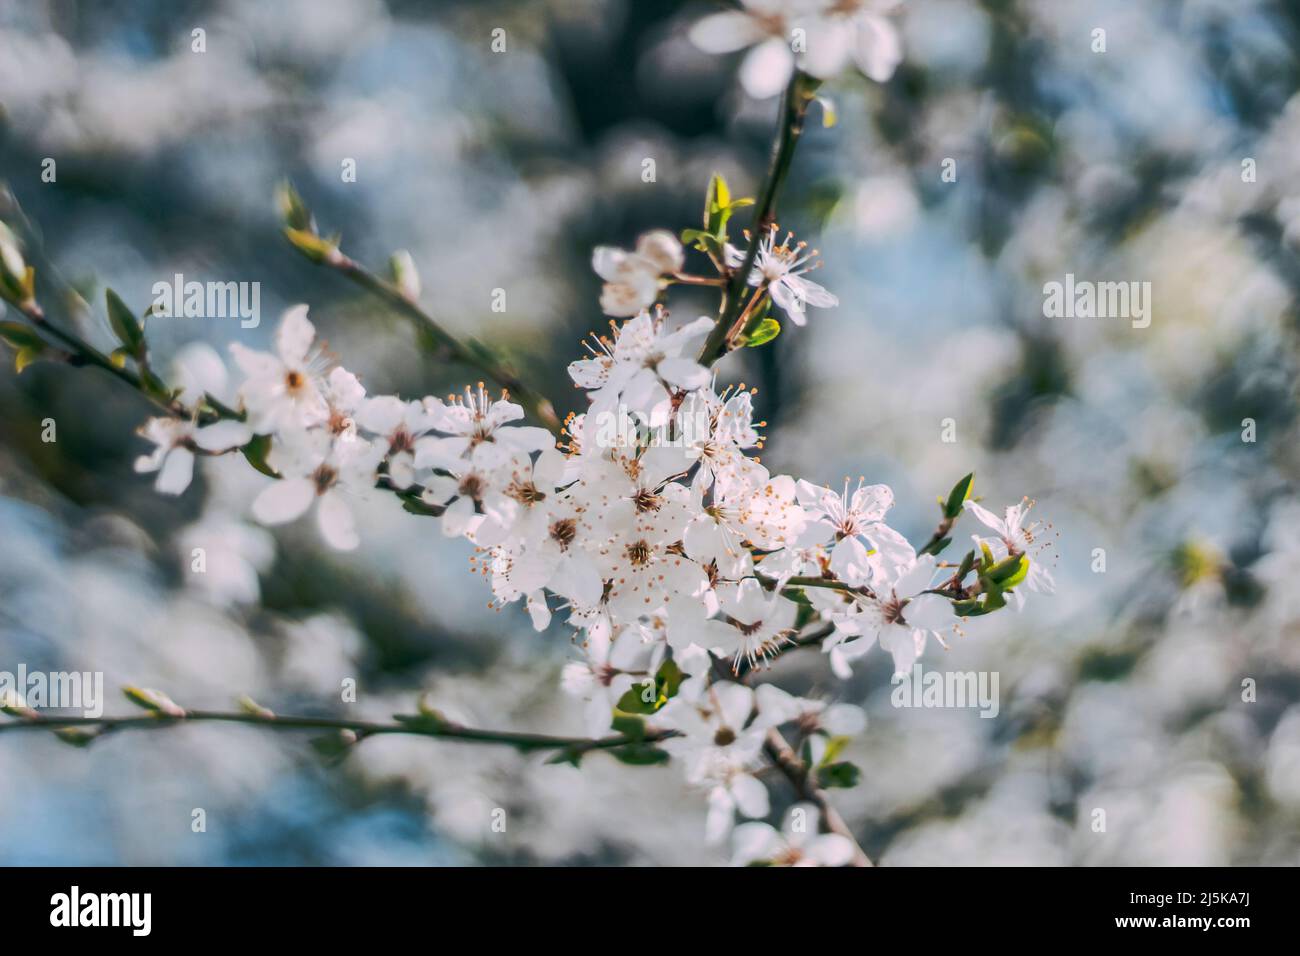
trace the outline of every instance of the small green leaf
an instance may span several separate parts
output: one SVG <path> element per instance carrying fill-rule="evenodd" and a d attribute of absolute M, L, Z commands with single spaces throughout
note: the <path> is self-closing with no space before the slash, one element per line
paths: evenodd
<path fill-rule="evenodd" d="M 850 737 L 841 735 L 830 738 L 827 743 L 820 762 L 818 766 L 828 766 L 834 763 L 836 759 L 839 755 L 851 741 Z"/>
<path fill-rule="evenodd" d="M 645 724 L 643 718 L 625 715 L 615 715 L 610 726 L 616 732 L 626 737 L 632 742 L 642 742 L 645 735 Z"/>
<path fill-rule="evenodd" d="M 11 321 L 0 321 L 0 337 L 16 349 L 28 348 L 41 349 L 45 348 L 45 343 L 34 329 L 22 323 Z"/>
<path fill-rule="evenodd" d="M 277 210 L 285 226 L 290 229 L 316 233 L 316 227 L 311 213 L 292 184 L 286 180 L 278 185 L 275 192 L 275 198 Z"/>
<path fill-rule="evenodd" d="M 544 762 L 549 765 L 558 765 L 569 764 L 578 768 L 584 755 L 584 751 L 572 747 L 568 747 L 559 751 Z"/>
<path fill-rule="evenodd" d="M 755 330 L 747 339 L 745 343 L 745 347 L 758 347 L 774 339 L 780 334 L 781 328 L 779 321 L 769 316 L 761 321 Z"/>
<path fill-rule="evenodd" d="M 957 518 L 963 509 L 964 503 L 969 497 L 972 489 L 974 473 L 972 472 L 960 480 L 952 489 L 943 508 L 945 517 L 951 519 Z"/>
<path fill-rule="evenodd" d="M 817 775 L 819 785 L 823 788 L 852 788 L 858 784 L 860 776 L 860 769 L 852 763 L 847 761 L 826 765 L 818 768 Z"/>
<path fill-rule="evenodd" d="M 633 743 L 623 746 L 614 748 L 609 751 L 619 761 L 629 765 L 644 766 L 662 764 L 669 761 L 670 755 L 664 750 L 645 743 Z"/>
<path fill-rule="evenodd" d="M 1023 554 L 1015 554 L 1003 559 L 985 570 L 983 575 L 998 583 L 1004 589 L 1011 587 L 1007 582 L 1014 577 L 1022 580 L 1028 569 L 1028 560 Z"/>
<path fill-rule="evenodd" d="M 327 763 L 332 764 L 341 761 L 347 754 L 358 739 L 355 732 L 350 730 L 341 730 L 311 738 L 310 744 L 315 752 Z"/>
<path fill-rule="evenodd" d="M 143 329 L 139 321 L 119 296 L 110 287 L 105 293 L 107 313 L 111 328 L 120 343 L 131 355 L 138 358 L 142 355 L 145 342 Z"/>
<path fill-rule="evenodd" d="M 964 556 L 957 569 L 956 576 L 958 581 L 964 578 L 970 571 L 974 565 L 975 561 L 975 553 L 972 549 Z"/>
<path fill-rule="evenodd" d="M 945 536 L 933 542 L 919 551 L 918 554 L 927 554 L 938 555 L 952 542 L 953 538 Z"/>
<path fill-rule="evenodd" d="M 273 478 L 280 478 L 278 474 L 267 462 L 267 456 L 271 450 L 272 440 L 269 435 L 256 435 L 240 449 L 251 466 L 263 474 Z"/>
<path fill-rule="evenodd" d="M 667 703 L 677 692 L 685 676 L 675 662 L 670 659 L 662 663 L 653 681 L 646 680 L 634 685 L 622 695 L 616 705 L 617 710 L 629 715 L 646 715 L 655 713 Z"/>
<path fill-rule="evenodd" d="M 81 748 L 87 747 L 102 734 L 102 730 L 77 727 L 64 727 L 53 731 L 55 737 L 65 743 L 74 747 Z"/>

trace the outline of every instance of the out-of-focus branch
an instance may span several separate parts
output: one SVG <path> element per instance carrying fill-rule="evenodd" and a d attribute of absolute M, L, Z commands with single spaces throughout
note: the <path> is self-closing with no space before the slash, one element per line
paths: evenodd
<path fill-rule="evenodd" d="M 251 725 L 277 730 L 313 730 L 336 731 L 354 735 L 356 740 L 383 735 L 412 735 L 458 741 L 512 746 L 523 751 L 564 750 L 579 754 L 635 744 L 656 742 L 678 735 L 672 730 L 649 731 L 637 738 L 622 734 L 596 738 L 556 736 L 533 733 L 489 730 L 467 727 L 429 714 L 401 717 L 392 723 L 334 718 L 276 715 L 268 711 L 252 712 L 225 712 L 179 709 L 174 713 L 157 712 L 117 717 L 65 717 L 43 716 L 31 711 L 14 720 L 0 723 L 0 733 L 39 730 L 55 731 L 70 730 L 99 734 L 136 729 L 153 730 L 199 722 L 221 722 Z"/>
<path fill-rule="evenodd" d="M 498 384 L 542 425 L 558 437 L 562 432 L 562 425 L 551 401 L 522 381 L 517 374 L 486 346 L 474 340 L 462 341 L 447 331 L 429 314 L 394 285 L 371 272 L 351 258 L 339 253 L 322 260 L 325 264 L 384 301 L 392 308 L 424 329 L 452 359 L 477 370 Z"/>

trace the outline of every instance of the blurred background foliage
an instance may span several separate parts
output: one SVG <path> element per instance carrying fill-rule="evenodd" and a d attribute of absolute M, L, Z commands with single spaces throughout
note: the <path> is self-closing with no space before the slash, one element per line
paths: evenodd
<path fill-rule="evenodd" d="M 723 374 L 757 386 L 769 467 L 831 484 L 858 473 L 896 488 L 899 526 L 919 542 L 934 525 L 933 498 L 968 470 L 993 509 L 1029 494 L 1053 525 L 1058 596 L 989 620 L 923 660 L 926 667 L 999 671 L 1002 712 L 894 710 L 884 654 L 843 685 L 814 651 L 789 655 L 767 679 L 864 704 L 872 724 L 852 749 L 864 782 L 836 799 L 871 854 L 887 863 L 1300 863 L 1300 611 L 1288 561 L 1297 554 L 1296 297 L 1300 290 L 1300 9 L 1287 0 L 981 0 L 909 0 L 903 5 L 904 65 L 884 87 L 849 75 L 826 87 L 840 120 L 824 129 L 814 109 L 778 218 L 821 249 L 840 307 L 725 365 Z M 599 242 L 629 246 L 641 230 L 696 226 L 709 174 L 722 171 L 738 195 L 753 192 L 764 170 L 777 103 L 747 101 L 734 80 L 735 62 L 695 51 L 685 31 L 715 4 L 669 0 L 549 0 L 545 2 L 19 0 L 0 9 L 0 174 L 41 235 L 42 298 L 54 315 L 109 343 L 100 308 L 106 284 L 142 311 L 157 280 L 261 282 L 262 326 L 243 330 L 235 320 L 155 320 L 149 337 L 162 358 L 191 340 L 264 345 L 282 307 L 304 300 L 333 348 L 372 391 L 445 394 L 470 374 L 424 358 L 406 324 L 283 242 L 270 196 L 289 177 L 348 254 L 378 270 L 396 248 L 410 249 L 424 281 L 423 304 L 448 327 L 497 344 L 567 412 L 580 406 L 563 370 L 587 332 L 604 327 L 589 251 Z M 164 499 L 132 471 L 145 404 L 98 374 L 41 364 L 0 374 L 0 668 L 104 670 L 107 684 L 160 685 L 180 702 L 219 708 L 243 692 L 280 711 L 330 711 L 346 676 L 359 681 L 358 711 L 383 718 L 426 690 L 448 715 L 488 726 L 578 731 L 580 708 L 557 693 L 569 639 L 562 624 L 535 636 L 521 614 L 487 612 L 488 586 L 469 577 L 467 547 L 381 500 L 367 510 L 362 550 L 332 555 L 303 527 L 266 534 L 244 520 L 261 478 L 237 460 L 213 460 L 185 497 Z M 703 804 L 671 768 L 543 767 L 539 759 L 424 740 L 370 740 L 339 766 L 319 767 L 304 740 L 238 728 L 194 727 L 105 741 L 83 752 L 32 735 L 0 739 L 0 861 L 7 863 L 718 863 L 724 853 L 702 846 Z M 1154 321 L 1044 318 L 1042 287 L 1065 276 L 1152 283 Z M 710 296 L 682 289 L 671 302 L 677 319 L 713 311 Z M 208 549 L 210 574 L 189 573 L 194 546 Z M 491 808 L 508 809 L 507 832 L 490 832 Z M 192 808 L 207 809 L 208 832 L 190 832 Z M 492 29 L 506 29 L 507 52 L 489 50 Z M 57 182 L 40 182 L 45 157 L 57 160 Z M 57 443 L 39 440 L 45 418 L 57 421 Z M 342 159 L 356 159 L 357 182 L 341 181 Z M 193 28 L 206 30 L 206 53 L 190 51 Z"/>

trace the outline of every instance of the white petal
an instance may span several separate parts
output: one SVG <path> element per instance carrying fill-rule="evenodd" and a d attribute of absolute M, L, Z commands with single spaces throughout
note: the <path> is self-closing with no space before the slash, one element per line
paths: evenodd
<path fill-rule="evenodd" d="M 832 78 L 842 70 L 849 60 L 851 47 L 855 32 L 850 22 L 842 18 L 814 20 L 807 25 L 806 50 L 800 57 L 800 66 L 814 76 L 824 80 Z"/>
<path fill-rule="evenodd" d="M 330 490 L 320 497 L 317 512 L 318 527 L 326 543 L 337 550 L 346 551 L 355 549 L 361 543 L 356 531 L 354 518 L 347 503 L 338 491 Z"/>
<path fill-rule="evenodd" d="M 881 17 L 868 14 L 858 18 L 856 40 L 852 55 L 863 73 L 876 82 L 886 82 L 891 78 L 902 58 L 902 47 L 899 35 L 892 23 Z"/>
<path fill-rule="evenodd" d="M 711 378 L 711 372 L 691 358 L 679 357 L 664 359 L 658 363 L 657 370 L 660 376 L 672 385 L 685 390 L 695 390 L 708 385 Z"/>
<path fill-rule="evenodd" d="M 362 405 L 356 417 L 357 422 L 361 427 L 374 434 L 387 436 L 391 434 L 403 420 L 406 408 L 405 402 L 395 396 L 385 395 L 369 399 Z"/>
<path fill-rule="evenodd" d="M 753 689 L 740 684 L 728 681 L 714 685 L 713 692 L 718 704 L 722 724 L 737 732 L 743 727 L 753 708 Z"/>
<path fill-rule="evenodd" d="M 789 81 L 794 67 L 794 58 L 788 43 L 782 38 L 771 38 L 754 47 L 744 58 L 739 73 L 742 85 L 748 95 L 756 99 L 765 99 L 780 93 Z"/>
<path fill-rule="evenodd" d="M 282 361 L 291 366 L 299 366 L 304 363 L 315 337 L 315 330 L 313 325 L 307 318 L 309 308 L 305 303 L 288 308 L 283 314 L 280 324 L 275 334 L 276 349 Z"/>
<path fill-rule="evenodd" d="M 822 866 L 831 867 L 847 866 L 855 855 L 854 847 L 848 839 L 838 834 L 820 834 L 813 839 L 803 848 L 804 857 L 813 861 Z"/>
<path fill-rule="evenodd" d="M 726 11 L 706 16 L 694 24 L 689 32 L 689 39 L 700 49 L 709 53 L 730 53 L 755 43 L 764 35 L 754 19 L 739 11 Z"/>
<path fill-rule="evenodd" d="M 167 454 L 155 483 L 156 490 L 161 493 L 175 495 L 182 493 L 191 484 L 194 464 L 194 454 L 186 448 L 174 448 Z"/>
<path fill-rule="evenodd" d="M 980 522 L 1000 534 L 1005 534 L 1007 530 L 1005 522 L 973 500 L 967 500 L 964 504 L 964 508 L 972 512 Z"/>
<path fill-rule="evenodd" d="M 776 856 L 781 848 L 781 836 L 771 825 L 760 822 L 748 822 L 735 827 L 732 836 L 733 854 L 732 865 L 741 866 L 769 860 Z"/>
<path fill-rule="evenodd" d="M 734 823 L 734 802 L 727 790 L 722 787 L 716 787 L 709 793 L 706 823 L 706 843 L 714 845 L 724 842 Z"/>
<path fill-rule="evenodd" d="M 310 506 L 315 496 L 315 485 L 310 478 L 295 478 L 276 481 L 266 487 L 253 501 L 252 510 L 254 518 L 262 524 L 275 525 L 290 522 L 301 516 Z"/>
<path fill-rule="evenodd" d="M 193 436 L 196 444 L 202 449 L 212 451 L 223 451 L 247 444 L 252 438 L 252 431 L 247 425 L 240 421 L 225 420 L 197 429 Z"/>
<path fill-rule="evenodd" d="M 770 804 L 768 792 L 762 783 L 752 776 L 746 774 L 736 776 L 731 782 L 731 792 L 741 813 L 749 818 L 759 818 L 767 815 L 770 811 Z"/>

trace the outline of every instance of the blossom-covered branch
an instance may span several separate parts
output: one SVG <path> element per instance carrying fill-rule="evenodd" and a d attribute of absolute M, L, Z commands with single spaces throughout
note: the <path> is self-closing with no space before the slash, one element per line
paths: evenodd
<path fill-rule="evenodd" d="M 600 245 L 591 263 L 604 282 L 599 305 L 614 320 L 567 369 L 588 405 L 560 426 L 548 399 L 523 385 L 486 347 L 455 340 L 418 306 L 413 262 L 398 258 L 392 283 L 369 273 L 320 234 L 302 200 L 287 187 L 278 198 L 287 236 L 299 250 L 376 294 L 427 331 L 447 356 L 479 370 L 510 391 L 497 398 L 482 382 L 450 398 L 373 395 L 318 342 L 304 304 L 285 311 L 269 353 L 232 343 L 236 382 L 212 350 L 185 353 L 169 385 L 152 370 L 144 328 L 112 294 L 106 306 L 121 347 L 103 361 L 164 411 L 141 429 L 155 449 L 137 462 L 137 470 L 155 472 L 158 491 L 177 495 L 189 485 L 196 454 L 240 451 L 269 478 L 249 509 L 263 525 L 288 524 L 313 510 L 324 542 L 344 551 L 360 544 L 353 507 L 381 490 L 475 546 L 475 564 L 499 608 L 521 602 L 538 631 L 562 613 L 580 651 L 563 669 L 562 689 L 582 701 L 586 739 L 536 738 L 574 764 L 592 749 L 608 750 L 630 763 L 680 762 L 688 785 L 707 793 L 706 837 L 716 844 L 734 833 L 735 861 L 863 863 L 867 859 L 826 793 L 856 784 L 858 769 L 840 757 L 846 741 L 865 727 L 864 713 L 851 704 L 796 697 L 769 683 L 749 684 L 768 663 L 794 647 L 819 646 L 840 679 L 877 646 L 889 655 L 895 673 L 908 672 L 932 638 L 942 644 L 962 620 L 985 616 L 1054 586 L 1042 557 L 1045 544 L 1026 500 L 998 517 L 972 499 L 973 474 L 941 498 L 939 530 L 918 550 L 889 523 L 894 491 L 862 480 L 836 489 L 790 474 L 773 474 L 753 454 L 765 441 L 755 414 L 756 390 L 718 382 L 714 361 L 731 348 L 768 346 L 782 329 L 774 309 L 797 327 L 807 324 L 807 307 L 834 308 L 839 299 L 806 275 L 820 264 L 817 252 L 775 226 L 773 215 L 814 90 L 843 66 L 850 48 L 869 77 L 886 80 L 897 62 L 897 39 L 888 21 L 839 3 L 799 6 L 799 28 L 823 41 L 789 60 L 772 162 L 757 201 L 735 196 L 719 174 L 707 186 L 701 228 L 647 231 L 630 249 Z M 50 336 L 69 346 L 72 333 L 53 333 L 34 300 L 35 276 L 17 243 L 7 238 L 0 250 L 0 294 L 30 320 L 0 327 L 22 366 L 82 353 L 51 350 Z M 758 822 L 773 810 L 759 773 L 775 766 L 815 809 L 824 839 L 808 843 Z M 695 33 L 707 45 L 739 49 L 778 26 L 766 4 L 753 15 L 736 10 Z M 681 283 L 720 290 L 718 314 L 678 322 L 666 308 L 670 290 Z M 989 528 L 957 562 L 937 561 L 966 511 Z M 743 251 L 728 239 L 732 215 L 752 205 L 755 215 Z M 440 718 L 425 716 L 431 736 L 449 736 Z M 413 731 L 347 723 L 353 733 Z M 195 717 L 152 707 L 172 724 Z M 456 739 L 489 739 L 490 733 L 461 729 Z M 529 413 L 545 427 L 519 424 Z"/>

